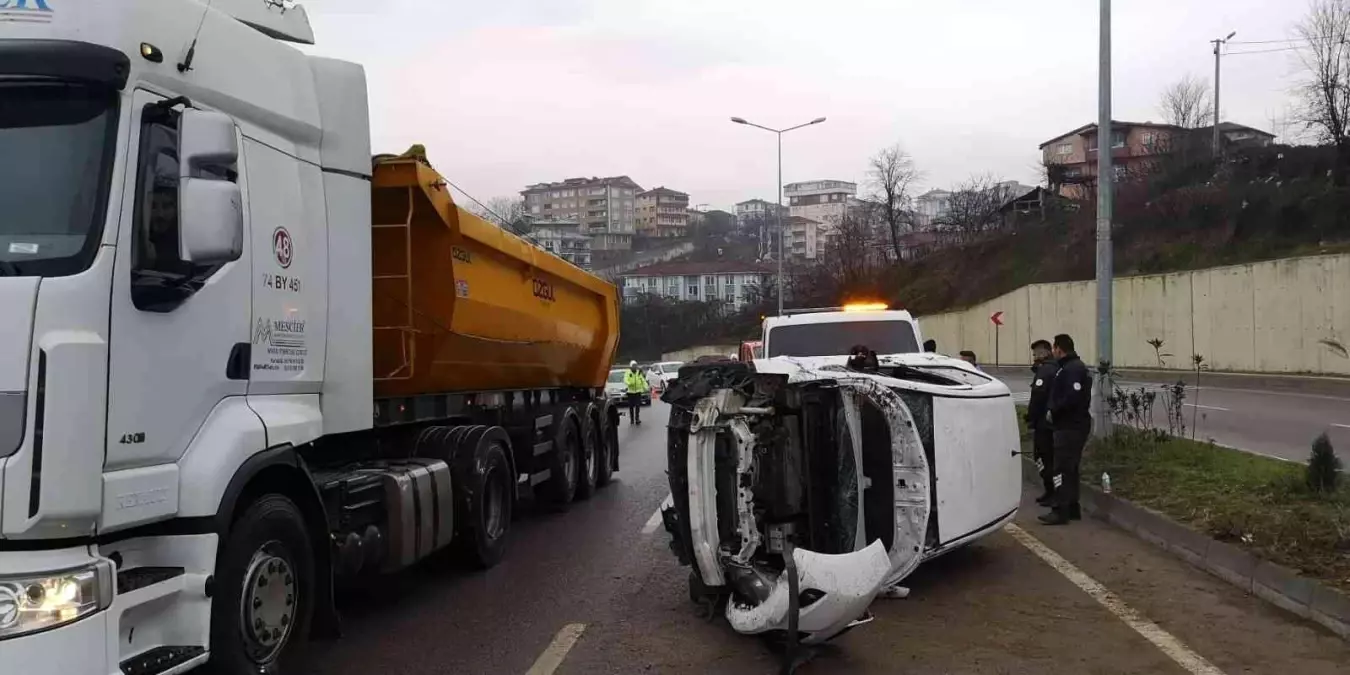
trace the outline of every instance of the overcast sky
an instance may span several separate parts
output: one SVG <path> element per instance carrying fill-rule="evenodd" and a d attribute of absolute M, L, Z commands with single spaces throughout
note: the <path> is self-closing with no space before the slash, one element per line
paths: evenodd
<path fill-rule="evenodd" d="M 794 0 L 305 0 L 322 54 L 364 63 L 369 74 L 375 152 L 401 152 L 413 143 L 424 143 L 436 167 L 479 199 L 515 194 L 526 184 L 580 176 L 628 174 L 645 188 L 663 185 L 691 193 L 691 202 L 725 209 L 746 198 L 775 199 L 774 135 L 727 121 L 730 115 L 781 128 L 826 115 L 828 122 L 784 135 L 784 180 L 841 179 L 865 183 L 867 158 L 884 146 L 900 142 L 924 173 L 923 187 L 948 187 L 975 172 L 1036 183 L 1039 143 L 1096 119 L 1098 3 L 1092 0 L 838 0 L 829 2 Z M 1127 0 L 1114 3 L 1114 118 L 1133 121 L 1158 120 L 1157 95 L 1167 84 L 1188 73 L 1212 82 L 1213 62 L 1209 40 L 1237 30 L 1235 41 L 1286 40 L 1306 7 L 1304 0 Z M 1224 119 L 1270 130 L 1270 116 L 1285 111 L 1299 70 L 1292 51 L 1226 56 L 1222 88 Z M 1234 45 L 1231 52 L 1280 48 L 1281 44 Z"/>

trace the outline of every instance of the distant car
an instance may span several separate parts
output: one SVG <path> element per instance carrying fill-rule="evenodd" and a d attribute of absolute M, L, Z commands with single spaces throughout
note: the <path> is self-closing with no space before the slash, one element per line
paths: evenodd
<path fill-rule="evenodd" d="M 684 365 L 685 362 L 673 361 L 655 363 L 650 366 L 647 372 L 648 380 L 656 388 L 659 384 L 659 389 L 664 390 L 669 383 L 677 378 L 680 367 Z"/>
<path fill-rule="evenodd" d="M 622 402 L 626 399 L 627 389 L 624 379 L 624 374 L 627 369 L 622 368 L 610 369 L 605 386 L 606 397 L 612 401 Z M 651 406 L 652 400 L 651 388 L 642 394 L 642 406 Z"/>

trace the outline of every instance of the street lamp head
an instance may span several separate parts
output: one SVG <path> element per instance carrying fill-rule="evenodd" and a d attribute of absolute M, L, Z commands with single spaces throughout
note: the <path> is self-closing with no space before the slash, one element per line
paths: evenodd
<path fill-rule="evenodd" d="M 1225 37 L 1225 41 L 1232 39 L 1236 34 L 1236 31 L 1232 31 Z"/>
<path fill-rule="evenodd" d="M 731 121 L 738 124 L 748 124 L 747 120 L 743 118 L 739 117 L 731 117 L 730 120 Z"/>
<path fill-rule="evenodd" d="M 827 120 L 826 119 L 825 117 L 820 117 L 811 121 L 810 124 L 815 124 L 822 123 Z"/>

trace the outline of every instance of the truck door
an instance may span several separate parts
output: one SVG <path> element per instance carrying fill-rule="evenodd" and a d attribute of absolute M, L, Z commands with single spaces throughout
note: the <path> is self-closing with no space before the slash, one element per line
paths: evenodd
<path fill-rule="evenodd" d="M 179 183 L 178 138 L 179 110 L 150 106 L 164 97 L 138 89 L 131 98 L 130 127 L 111 304 L 110 350 L 106 471 L 168 463 L 179 459 L 206 418 L 222 399 L 246 394 L 247 376 L 230 357 L 249 341 L 251 260 L 247 245 L 238 261 L 205 269 L 180 260 L 178 252 Z M 238 166 L 219 171 L 218 179 L 246 183 L 241 161 Z M 244 241 L 249 240 L 249 222 L 245 212 Z"/>

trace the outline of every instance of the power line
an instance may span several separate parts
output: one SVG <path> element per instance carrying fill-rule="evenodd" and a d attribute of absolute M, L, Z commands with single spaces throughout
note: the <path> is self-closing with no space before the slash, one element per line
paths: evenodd
<path fill-rule="evenodd" d="M 1238 51 L 1230 51 L 1224 52 L 1224 56 L 1251 54 L 1257 54 L 1278 52 L 1295 51 L 1301 48 L 1298 46 L 1292 46 L 1290 47 L 1258 50 Z"/>

